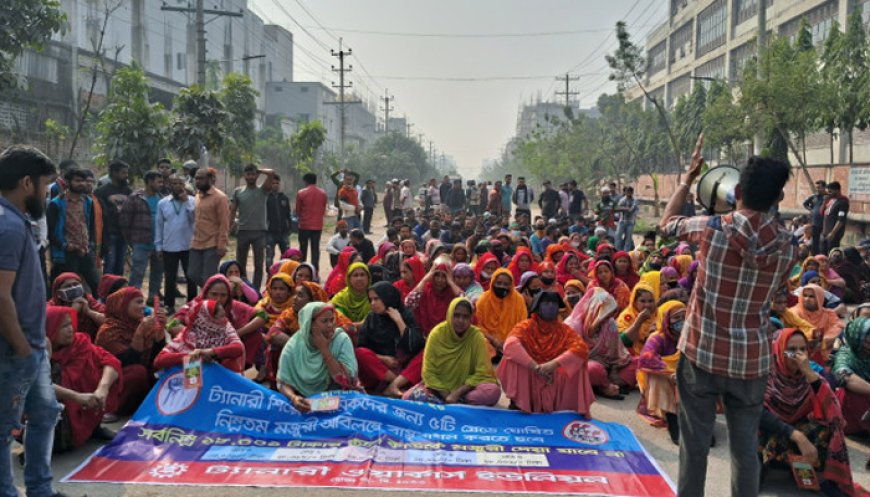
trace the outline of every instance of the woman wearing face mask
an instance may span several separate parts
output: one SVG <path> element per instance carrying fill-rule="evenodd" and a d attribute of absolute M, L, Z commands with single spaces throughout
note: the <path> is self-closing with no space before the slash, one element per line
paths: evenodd
<path fill-rule="evenodd" d="M 870 318 L 864 317 L 856 317 L 846 326 L 845 335 L 845 344 L 839 350 L 834 358 L 834 364 L 832 371 L 842 386 L 838 389 L 837 394 L 842 403 L 846 434 L 867 433 L 867 425 L 861 421 L 865 414 L 870 408 Z"/>
<path fill-rule="evenodd" d="M 663 268 L 660 272 L 661 277 L 662 293 L 668 290 L 678 288 L 679 284 L 679 280 L 680 276 L 678 270 L 670 266 L 668 266 Z"/>
<path fill-rule="evenodd" d="M 565 290 L 562 284 L 558 282 L 556 275 L 557 275 L 556 265 L 554 263 L 545 261 L 539 265 L 543 291 L 554 291 L 563 296 L 565 295 Z"/>
<path fill-rule="evenodd" d="M 526 307 L 530 310 L 533 302 L 536 296 L 541 290 L 543 285 L 538 274 L 532 271 L 523 272 L 516 289 L 523 297 L 526 303 Z"/>
<path fill-rule="evenodd" d="M 677 346 L 685 317 L 686 305 L 678 301 L 668 301 L 657 309 L 657 330 L 649 338 L 641 350 L 638 363 L 637 380 L 641 395 L 637 410 L 640 417 L 654 426 L 666 426 L 673 444 L 679 444 L 679 427 L 677 418 L 678 408 L 678 399 L 676 385 L 676 368 L 680 355 Z"/>
<path fill-rule="evenodd" d="M 66 272 L 57 276 L 52 284 L 51 294 L 52 298 L 48 300 L 48 305 L 65 307 L 69 307 L 76 311 L 78 318 L 77 328 L 79 332 L 85 333 L 94 339 L 99 328 L 105 320 L 105 307 L 84 291 L 83 282 L 80 276 L 75 273 Z"/>
<path fill-rule="evenodd" d="M 823 495 L 858 495 L 867 493 L 853 483 L 844 433 L 844 421 L 839 401 L 825 380 L 813 370 L 808 359 L 806 338 L 799 330 L 788 328 L 781 331 L 773 346 L 773 362 L 768 380 L 759 428 L 759 455 L 763 466 L 762 479 L 766 468 L 773 465 L 788 468 L 790 455 L 801 455 L 816 467 Z"/>
<path fill-rule="evenodd" d="M 490 344 L 491 348 L 491 356 L 495 357 L 501 354 L 504 341 L 509 333 L 517 323 L 527 318 L 527 311 L 524 298 L 514 289 L 515 284 L 509 270 L 501 268 L 494 273 L 492 287 L 484 293 L 478 301 L 475 315 L 477 322 Z"/>
<path fill-rule="evenodd" d="M 473 304 L 466 297 L 458 297 L 452 301 L 447 313 L 447 319 L 435 327 L 428 336 L 423 356 L 422 381 L 405 393 L 403 399 L 438 404 L 463 404 L 492 406 L 498 402 L 501 392 L 489 355 L 486 340 L 479 328 L 472 325 Z"/>
<path fill-rule="evenodd" d="M 619 315 L 617 319 L 617 325 L 622 342 L 633 356 L 639 355 L 647 339 L 656 329 L 658 318 L 657 302 L 652 288 L 645 283 L 639 283 L 632 291 L 629 304 Z"/>
<path fill-rule="evenodd" d="M 454 266 L 453 271 L 453 278 L 454 282 L 463 292 L 465 297 L 469 299 L 472 303 L 476 303 L 484 291 L 482 286 L 475 280 L 475 275 L 473 269 L 467 264 L 461 263 Z"/>
<path fill-rule="evenodd" d="M 292 336 L 283 349 L 279 362 L 277 377 L 279 391 L 287 397 L 295 408 L 304 414 L 310 411 L 310 404 L 307 397 L 330 390 L 357 390 L 358 364 L 355 357 L 351 339 L 340 327 L 336 327 L 334 307 L 324 302 L 310 302 L 299 311 L 299 331 Z"/>
<path fill-rule="evenodd" d="M 500 264 L 496 256 L 488 252 L 481 256 L 475 265 L 475 269 L 476 279 L 485 291 L 488 290 L 492 282 L 493 276 L 496 270 L 500 268 Z"/>
<path fill-rule="evenodd" d="M 565 304 L 556 292 L 542 292 L 537 295 L 532 307 L 531 317 L 518 323 L 509 334 L 504 346 L 504 357 L 499 366 L 497 372 L 506 394 L 517 408 L 525 412 L 541 413 L 570 410 L 588 417 L 594 397 L 586 367 L 588 348 L 582 339 L 558 318 L 560 308 Z"/>
<path fill-rule="evenodd" d="M 215 300 L 205 300 L 195 304 L 188 315 L 188 324 L 183 331 L 167 344 L 154 360 L 154 368 L 160 370 L 182 365 L 184 358 L 199 359 L 205 362 L 217 362 L 229 370 L 242 374 L 244 365 L 244 347 L 234 328 L 230 325 L 223 307 Z"/>
<path fill-rule="evenodd" d="M 638 275 L 642 276 L 648 272 L 653 271 L 660 271 L 662 267 L 664 259 L 662 254 L 660 250 L 656 250 L 651 252 L 646 258 L 643 265 Z"/>
<path fill-rule="evenodd" d="M 425 344 L 425 340 L 412 312 L 403 305 L 398 289 L 386 282 L 379 282 L 372 286 L 367 293 L 371 309 L 359 328 L 355 353 L 359 366 L 359 379 L 368 392 L 398 398 L 402 396 L 403 389 L 420 381 L 423 358 L 422 351 Z"/>
<path fill-rule="evenodd" d="M 594 273 L 595 277 L 588 286 L 588 288 L 602 288 L 612 295 L 616 302 L 618 310 L 620 311 L 628 306 L 631 293 L 626 284 L 615 276 L 612 263 L 610 261 L 602 259 L 597 261 L 594 266 Z"/>
<path fill-rule="evenodd" d="M 624 251 L 618 251 L 613 256 L 614 271 L 616 278 L 622 281 L 632 290 L 640 280 L 640 277 L 634 269 L 632 265 L 632 260 L 628 253 Z"/>
<path fill-rule="evenodd" d="M 577 304 L 584 294 L 586 287 L 580 280 L 568 280 L 564 287 L 566 304 L 567 303 L 572 310 Z"/>

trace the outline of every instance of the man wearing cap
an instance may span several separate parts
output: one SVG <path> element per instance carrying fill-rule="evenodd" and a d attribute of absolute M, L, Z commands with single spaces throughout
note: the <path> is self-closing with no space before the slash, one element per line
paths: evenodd
<path fill-rule="evenodd" d="M 606 229 L 609 236 L 613 236 L 615 227 L 615 212 L 616 205 L 611 196 L 611 189 L 605 186 L 601 188 L 601 200 L 596 207 L 596 213 L 598 217 L 598 223 Z"/>
<path fill-rule="evenodd" d="M 545 180 L 543 184 L 543 191 L 538 201 L 543 217 L 547 219 L 555 218 L 561 205 L 561 199 L 559 193 L 552 188 L 552 184 L 550 180 Z"/>
<path fill-rule="evenodd" d="M 192 160 L 189 160 L 184 163 L 182 167 L 184 175 L 186 188 L 190 194 L 194 194 L 197 190 L 195 184 L 195 175 L 199 167 L 196 161 Z"/>
<path fill-rule="evenodd" d="M 513 202 L 516 206 L 516 215 L 518 216 L 522 213 L 527 214 L 530 218 L 531 214 L 531 206 L 534 199 L 534 192 L 532 188 L 525 183 L 525 177 L 521 176 L 518 179 L 518 183 L 513 195 Z"/>

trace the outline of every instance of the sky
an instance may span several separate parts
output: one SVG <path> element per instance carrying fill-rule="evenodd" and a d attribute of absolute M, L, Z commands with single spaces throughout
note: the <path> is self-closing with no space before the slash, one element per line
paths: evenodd
<path fill-rule="evenodd" d="M 435 149 L 454 157 L 461 175 L 476 176 L 485 160 L 498 158 L 505 144 L 514 135 L 518 110 L 525 101 L 563 99 L 554 92 L 564 90 L 564 82 L 555 79 L 568 73 L 580 79 L 570 82 L 583 108 L 593 107 L 600 93 L 615 92 L 615 84 L 607 81 L 608 71 L 604 56 L 616 49 L 615 22 L 625 20 L 636 43 L 642 45 L 646 35 L 666 20 L 668 2 L 661 0 L 427 0 L 248 0 L 252 10 L 269 23 L 281 25 L 294 34 L 294 78 L 298 81 L 319 81 L 328 85 L 338 78 L 328 69 L 338 61 L 328 53 L 330 47 L 337 49 L 339 36 L 352 51 L 350 80 L 363 96 L 377 102 L 387 89 L 393 98 L 391 116 L 407 115 L 414 134 L 423 133 L 425 146 L 431 140 Z"/>

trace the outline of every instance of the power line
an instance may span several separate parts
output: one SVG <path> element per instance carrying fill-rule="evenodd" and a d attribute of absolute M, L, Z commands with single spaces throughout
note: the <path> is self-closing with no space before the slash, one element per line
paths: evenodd
<path fill-rule="evenodd" d="M 329 45 L 323 42 L 318 38 L 311 33 L 292 16 L 289 12 L 281 3 L 276 0 L 271 0 L 273 5 L 277 7 L 289 18 L 304 32 L 310 37 L 319 45 L 326 50 L 330 49 Z"/>
<path fill-rule="evenodd" d="M 497 81 L 528 80 L 551 79 L 553 75 L 540 75 L 542 76 L 530 75 L 484 76 L 479 77 L 447 76 L 402 76 L 380 75 L 375 77 L 382 79 L 397 80 L 430 81 L 459 82 L 474 82 Z M 585 73 L 580 76 L 587 76 L 600 74 L 602 73 Z"/>
<path fill-rule="evenodd" d="M 324 26 L 320 22 L 304 5 L 300 0 L 294 0 L 304 12 L 316 23 L 318 27 L 324 31 L 336 41 L 340 38 L 337 36 Z"/>
<path fill-rule="evenodd" d="M 516 38 L 537 37 L 562 36 L 606 32 L 610 30 L 606 28 L 592 28 L 576 30 L 537 32 L 515 33 L 485 33 L 481 34 L 467 33 L 420 33 L 367 30 L 350 28 L 339 28 L 333 27 L 332 30 L 342 32 L 382 36 L 397 37 L 445 38 L 467 38 L 471 39 L 480 38 Z M 318 23 L 319 28 L 327 32 L 330 30 Z"/>

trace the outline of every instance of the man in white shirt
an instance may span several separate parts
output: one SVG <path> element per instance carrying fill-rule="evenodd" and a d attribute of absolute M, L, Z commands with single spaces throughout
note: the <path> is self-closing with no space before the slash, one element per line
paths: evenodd
<path fill-rule="evenodd" d="M 332 267 L 336 265 L 339 255 L 350 242 L 348 224 L 345 220 L 339 220 L 336 224 L 337 233 L 329 239 L 326 248 L 326 250 L 329 254 Z"/>

